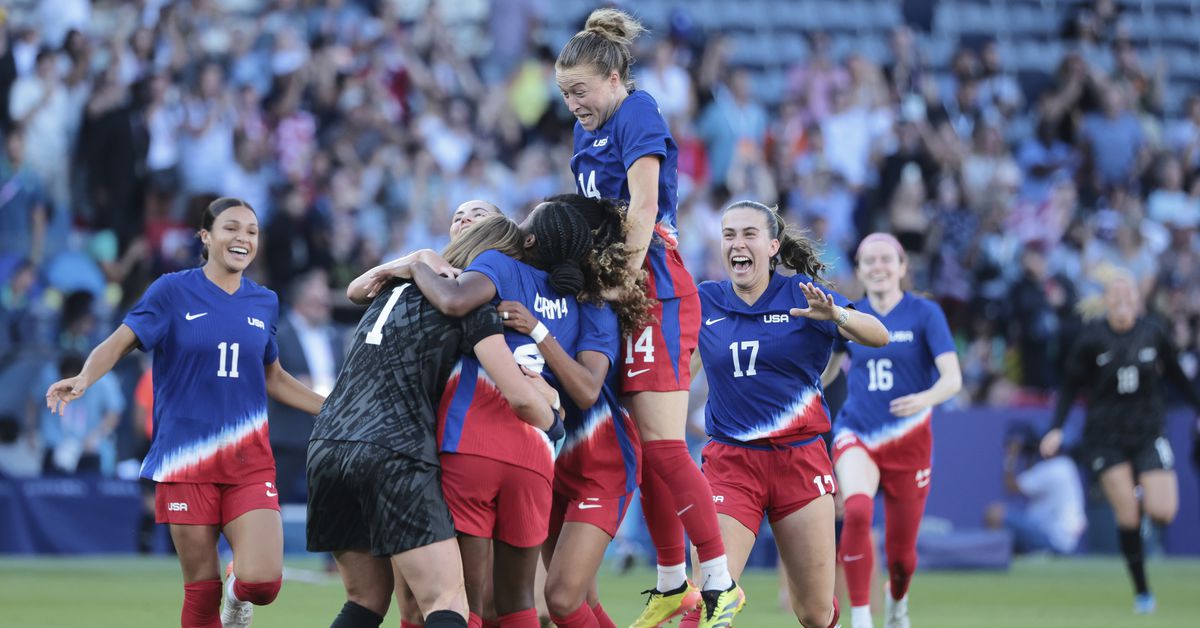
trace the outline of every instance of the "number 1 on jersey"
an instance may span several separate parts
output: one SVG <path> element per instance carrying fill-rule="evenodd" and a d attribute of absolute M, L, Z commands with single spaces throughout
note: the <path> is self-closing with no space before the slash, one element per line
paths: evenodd
<path fill-rule="evenodd" d="M 221 342 L 218 346 L 220 353 L 219 362 L 218 377 L 222 377 L 239 378 L 238 368 L 239 343 L 233 343 Z M 231 368 L 228 372 L 226 369 L 227 359 L 227 348 L 231 354 Z"/>
<path fill-rule="evenodd" d="M 598 199 L 602 197 L 596 185 L 596 172 L 593 170 L 588 173 L 589 175 L 585 185 L 584 173 L 580 172 L 578 176 L 578 185 L 581 194 L 587 197 Z"/>
<path fill-rule="evenodd" d="M 407 283 L 393 289 L 382 311 L 376 321 L 373 327 L 368 333 L 365 340 L 366 344 L 376 345 L 380 345 L 382 340 L 382 330 L 397 302 L 404 290 L 413 284 Z"/>
<path fill-rule="evenodd" d="M 634 352 L 643 354 L 643 362 L 648 363 L 654 362 L 653 330 L 651 327 L 646 327 L 635 342 L 632 335 L 627 335 L 626 338 L 625 364 L 634 364 Z"/>
<path fill-rule="evenodd" d="M 892 363 L 890 359 L 882 358 L 867 361 L 867 367 L 869 379 L 868 386 L 868 391 L 887 391 L 892 389 L 894 383 L 893 374 L 891 371 Z"/>
<path fill-rule="evenodd" d="M 749 350 L 750 352 L 748 367 L 744 373 L 741 369 L 738 342 L 734 341 L 729 347 L 732 353 L 734 368 L 734 378 L 757 375 L 755 367 L 757 355 L 759 348 L 759 341 L 755 340 L 753 341 L 742 341 L 740 344 L 741 350 Z"/>

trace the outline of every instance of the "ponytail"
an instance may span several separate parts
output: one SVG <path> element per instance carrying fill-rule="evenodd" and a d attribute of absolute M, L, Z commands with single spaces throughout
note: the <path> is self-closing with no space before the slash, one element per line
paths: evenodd
<path fill-rule="evenodd" d="M 818 243 L 807 236 L 805 231 L 791 229 L 775 207 L 771 207 L 754 201 L 744 200 L 733 203 L 726 208 L 726 212 L 736 209 L 753 209 L 764 215 L 772 239 L 778 239 L 780 243 L 779 251 L 771 260 L 771 269 L 774 270 L 777 265 L 782 265 L 797 273 L 806 275 L 821 283 L 825 283 L 823 275 L 829 268 L 819 259 L 820 251 Z"/>
<path fill-rule="evenodd" d="M 630 69 L 634 61 L 631 49 L 633 41 L 646 30 L 641 23 L 623 11 L 612 9 L 597 9 L 590 14 L 583 30 L 575 34 L 561 50 L 556 63 L 556 69 L 564 70 L 583 65 L 593 65 L 603 77 L 616 70 L 629 91 L 635 88 Z"/>

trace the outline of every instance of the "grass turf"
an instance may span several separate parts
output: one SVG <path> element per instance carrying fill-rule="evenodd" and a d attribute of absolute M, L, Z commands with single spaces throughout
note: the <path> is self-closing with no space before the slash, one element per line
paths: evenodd
<path fill-rule="evenodd" d="M 1020 627 L 1185 627 L 1200 625 L 1200 560 L 1153 560 L 1147 568 L 1160 605 L 1157 615 L 1145 617 L 1131 615 L 1132 597 L 1122 563 L 1115 558 L 1048 561 L 1018 561 L 1009 572 L 918 572 L 911 591 L 910 614 L 915 625 L 925 628 Z M 177 626 L 183 589 L 177 565 L 172 558 L 27 558 L 0 557 L 0 625 L 13 628 Z M 344 600 L 339 580 L 325 577 L 318 559 L 288 560 L 288 578 L 276 603 L 256 610 L 254 625 L 258 628 L 309 626 L 328 626 Z M 744 628 L 768 628 L 799 625 L 793 617 L 778 608 L 776 580 L 774 573 L 757 571 L 742 578 L 749 602 L 735 624 Z M 637 592 L 654 584 L 648 569 L 621 576 L 606 569 L 602 573 L 601 587 L 603 604 L 620 626 L 628 625 L 645 600 Z M 394 606 L 383 626 L 400 625 Z"/>

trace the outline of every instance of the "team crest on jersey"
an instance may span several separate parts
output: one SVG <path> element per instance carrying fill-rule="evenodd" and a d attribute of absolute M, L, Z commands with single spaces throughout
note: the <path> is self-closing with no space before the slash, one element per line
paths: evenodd
<path fill-rule="evenodd" d="M 902 342 L 913 342 L 915 337 L 914 333 L 911 331 L 891 331 L 889 335 L 889 339 L 891 343 Z"/>
<path fill-rule="evenodd" d="M 535 297 L 534 308 L 535 312 L 545 318 L 554 320 L 563 318 L 568 315 L 568 304 L 566 298 L 552 299 L 548 299 L 538 294 Z"/>
<path fill-rule="evenodd" d="M 790 321 L 790 316 L 786 314 L 765 314 L 762 318 L 764 323 L 786 323 Z"/>
<path fill-rule="evenodd" d="M 600 139 L 595 140 L 592 145 L 594 147 L 603 147 L 607 145 L 609 137 L 605 137 Z"/>
<path fill-rule="evenodd" d="M 263 321 L 257 318 L 253 317 L 247 317 L 247 321 L 249 325 L 265 330 L 265 325 Z"/>

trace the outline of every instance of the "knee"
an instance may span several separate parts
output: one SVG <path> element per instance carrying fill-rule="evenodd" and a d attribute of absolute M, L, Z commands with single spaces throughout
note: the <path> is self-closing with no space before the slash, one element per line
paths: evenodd
<path fill-rule="evenodd" d="M 266 605 L 272 603 L 276 598 L 281 588 L 281 579 L 259 582 L 246 582 L 239 578 L 235 583 L 235 594 L 239 600 L 250 602 L 255 605 Z"/>
<path fill-rule="evenodd" d="M 1146 507 L 1146 514 L 1154 524 L 1162 526 L 1169 525 L 1175 519 L 1178 509 L 1176 504 L 1158 504 Z"/>
<path fill-rule="evenodd" d="M 845 500 L 844 509 L 844 527 L 855 529 L 868 529 L 872 526 L 873 510 L 873 501 L 868 495 L 860 494 L 852 495 Z"/>
<path fill-rule="evenodd" d="M 798 604 L 795 610 L 797 619 L 806 628 L 828 628 L 833 614 L 833 607 L 831 601 L 827 600 L 823 603 L 808 603 Z"/>
<path fill-rule="evenodd" d="M 576 611 L 585 600 L 586 592 L 561 579 L 548 579 L 545 588 L 545 596 L 547 608 L 552 616 L 565 617 Z"/>
<path fill-rule="evenodd" d="M 425 596 L 419 597 L 415 600 L 419 609 L 417 615 L 421 617 L 421 611 L 427 614 L 441 610 L 446 610 L 460 613 L 465 616 L 468 612 L 468 603 L 465 589 L 460 585 L 456 587 L 441 588 Z"/>

